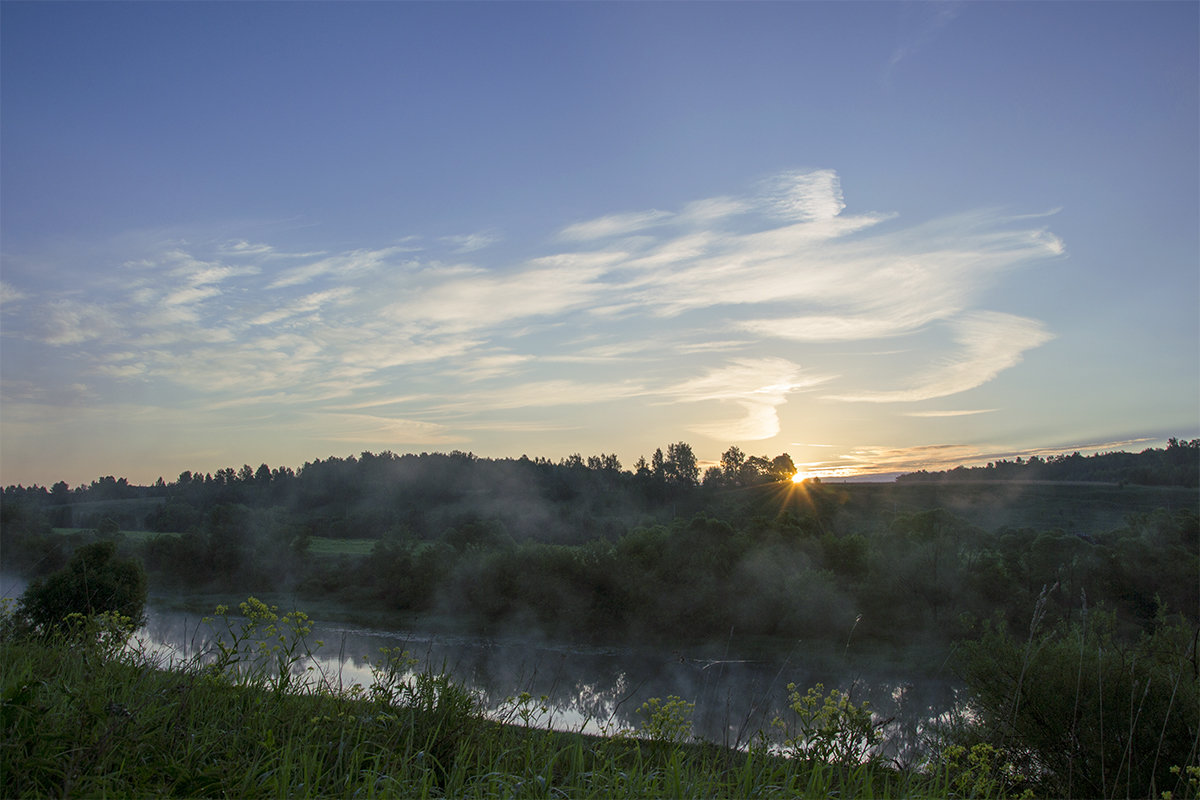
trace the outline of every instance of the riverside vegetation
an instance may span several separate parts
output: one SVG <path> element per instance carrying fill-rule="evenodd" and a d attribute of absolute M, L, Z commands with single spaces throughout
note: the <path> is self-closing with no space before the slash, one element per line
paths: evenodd
<path fill-rule="evenodd" d="M 4 796 L 692 796 L 1001 796 L 1197 797 L 1200 728 L 1197 654 L 1198 532 L 1195 492 L 1134 487 L 1014 487 L 1013 492 L 943 483 L 880 487 L 790 486 L 770 471 L 789 464 L 768 459 L 700 481 L 665 469 L 623 474 L 614 463 L 487 462 L 463 456 L 433 458 L 430 466 L 454 465 L 460 482 L 438 490 L 415 470 L 405 479 L 370 483 L 405 457 L 364 458 L 293 475 L 292 500 L 268 504 L 272 482 L 237 497 L 166 484 L 160 497 L 54 504 L 5 489 L 2 519 L 4 565 L 43 573 L 3 623 L 0 791 Z M 597 736 L 538 730 L 539 700 L 517 695 L 498 719 L 485 717 L 469 689 L 397 652 L 380 653 L 370 686 L 338 691 L 332 679 L 297 668 L 310 648 L 306 618 L 248 599 L 237 618 L 218 614 L 213 649 L 171 666 L 124 642 L 134 609 L 115 595 L 102 607 L 89 605 L 99 586 L 136 588 L 145 563 L 151 589 L 178 586 L 215 593 L 287 586 L 304 596 L 389 609 L 401 619 L 450 619 L 474 629 L 527 626 L 556 635 L 601 638 L 738 635 L 747 637 L 803 636 L 879 648 L 909 640 L 945 647 L 969 691 L 961 715 L 928 732 L 920 755 L 905 763 L 885 762 L 875 747 L 885 722 L 837 690 L 789 685 L 785 715 L 736 749 L 692 740 L 687 698 L 654 698 L 642 706 L 642 725 Z M 536 497 L 512 479 L 490 494 L 477 489 L 509 470 L 539 474 L 538 526 L 526 526 L 500 496 Z M 52 530 L 47 520 L 103 511 L 96 529 L 69 535 Z M 151 535 L 132 530 L 180 511 L 193 510 L 188 529 Z M 296 500 L 332 474 L 359 477 L 308 506 Z M 324 546 L 355 532 L 372 542 L 369 556 Z M 592 521 L 580 541 L 563 539 L 581 513 Z M 142 513 L 142 523 L 123 530 L 110 513 Z M 1015 525 L 983 527 L 1000 506 Z M 382 506 L 363 499 L 387 486 L 393 500 Z M 337 524 L 319 525 L 337 503 L 345 514 Z M 93 591 L 72 595 L 82 579 Z"/>

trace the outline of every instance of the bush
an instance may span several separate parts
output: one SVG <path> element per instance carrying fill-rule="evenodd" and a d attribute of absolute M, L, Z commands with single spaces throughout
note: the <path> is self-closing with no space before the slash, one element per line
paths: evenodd
<path fill-rule="evenodd" d="M 103 613 L 114 614 L 127 619 L 134 628 L 141 623 L 147 595 L 146 577 L 142 565 L 134 560 L 116 558 L 116 542 L 100 541 L 79 548 L 64 568 L 43 579 L 35 580 L 22 596 L 16 614 L 19 621 L 33 631 L 44 633 L 63 630 L 70 626 L 68 619 L 74 615 L 90 618 Z"/>
<path fill-rule="evenodd" d="M 1002 628 L 992 628 L 960 649 L 959 666 L 980 714 L 970 734 L 993 746 L 1018 773 L 1035 782 L 1048 796 L 1158 796 L 1164 792 L 1188 793 L 1178 768 L 1195 764 L 1200 736 L 1200 698 L 1197 675 L 1196 634 L 1187 623 L 1169 620 L 1161 609 L 1154 630 L 1130 645 L 1114 637 L 1112 617 L 1092 612 L 1083 622 L 1040 632 L 1037 613 L 1026 641 L 1017 640 Z"/>

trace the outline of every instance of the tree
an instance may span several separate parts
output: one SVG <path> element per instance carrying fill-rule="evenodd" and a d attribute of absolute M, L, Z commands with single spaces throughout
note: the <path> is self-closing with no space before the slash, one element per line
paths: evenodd
<path fill-rule="evenodd" d="M 772 470 L 775 480 L 780 481 L 790 481 L 797 472 L 795 465 L 789 454 L 784 453 L 772 459 Z"/>
<path fill-rule="evenodd" d="M 702 484 L 706 487 L 722 486 L 726 484 L 724 474 L 721 468 L 714 465 L 707 468 L 703 473 Z"/>
<path fill-rule="evenodd" d="M 665 460 L 661 448 L 657 448 L 652 455 L 651 464 L 651 471 L 655 479 L 662 480 L 665 478 Z"/>
<path fill-rule="evenodd" d="M 694 486 L 698 483 L 700 473 L 697 461 L 691 446 L 683 442 L 668 445 L 666 467 L 666 474 L 672 482 L 688 486 Z"/>
<path fill-rule="evenodd" d="M 725 479 L 726 483 L 732 486 L 740 484 L 741 476 L 741 470 L 746 458 L 745 453 L 735 446 L 731 446 L 722 456 L 720 469 Z"/>
<path fill-rule="evenodd" d="M 59 481 L 51 487 L 51 492 L 52 502 L 56 504 L 64 504 L 70 501 L 70 489 L 67 483 L 63 481 Z"/>
<path fill-rule="evenodd" d="M 116 558 L 116 543 L 112 541 L 99 541 L 79 548 L 64 568 L 43 579 L 35 580 L 21 597 L 17 613 L 36 630 L 47 632 L 64 628 L 68 616 L 77 613 L 88 617 L 105 612 L 113 612 L 131 620 L 134 625 L 141 624 L 147 593 L 146 575 L 140 561 Z"/>
<path fill-rule="evenodd" d="M 773 463 L 764 456 L 749 456 L 740 469 L 741 483 L 747 486 L 759 484 L 773 480 Z"/>

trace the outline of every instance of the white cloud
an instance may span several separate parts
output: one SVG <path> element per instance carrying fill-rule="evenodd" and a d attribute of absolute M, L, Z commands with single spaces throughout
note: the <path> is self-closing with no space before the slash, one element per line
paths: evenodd
<path fill-rule="evenodd" d="M 959 352 L 924 372 L 914 375 L 909 388 L 894 390 L 879 390 L 831 396 L 827 399 L 856 402 L 911 402 L 948 396 L 975 388 L 992 379 L 1002 371 L 1020 363 L 1023 353 L 1050 340 L 1053 336 L 1041 322 L 1017 316 L 995 312 L 973 312 L 953 322 L 954 340 L 959 346 Z"/>
<path fill-rule="evenodd" d="M 442 333 L 461 332 L 500 324 L 527 317 L 559 314 L 588 305 L 604 288 L 595 282 L 606 272 L 603 263 L 608 257 L 580 256 L 565 256 L 539 260 L 536 267 L 511 273 L 475 275 L 438 282 L 412 292 L 410 298 L 391 307 L 387 313 L 395 320 L 432 326 Z"/>
<path fill-rule="evenodd" d="M 106 308 L 97 305 L 80 303 L 69 299 L 52 300 L 45 308 L 41 323 L 43 341 L 52 345 L 74 345 L 111 336 L 118 330 L 118 318 Z"/>
<path fill-rule="evenodd" d="M 680 213 L 679 221 L 691 224 L 708 224 L 745 214 L 753 209 L 753 204 L 743 199 L 728 197 L 714 197 L 687 204 Z"/>
<path fill-rule="evenodd" d="M 354 294 L 354 289 L 346 286 L 337 288 L 311 293 L 281 308 L 266 312 L 249 321 L 250 325 L 268 325 L 298 315 L 314 312 L 327 304 L 345 300 Z"/>
<path fill-rule="evenodd" d="M 483 356 L 473 359 L 460 371 L 468 381 L 475 381 L 510 376 L 520 367 L 534 359 L 529 355 L 508 353 Z"/>
<path fill-rule="evenodd" d="M 775 404 L 760 402 L 737 401 L 736 405 L 740 406 L 744 413 L 738 417 L 690 425 L 689 430 L 704 436 L 725 442 L 736 441 L 753 441 L 771 438 L 780 433 L 780 423 Z"/>
<path fill-rule="evenodd" d="M 146 364 L 140 363 L 122 364 L 105 364 L 97 365 L 93 370 L 99 374 L 119 378 L 130 378 L 139 376 L 145 374 L 146 370 Z"/>
<path fill-rule="evenodd" d="M 670 212 L 655 210 L 615 214 L 569 225 L 560 232 L 560 238 L 572 240 L 591 240 L 629 234 L 656 225 L 673 216 Z"/>
<path fill-rule="evenodd" d="M 735 404 L 742 412 L 738 417 L 691 425 L 691 430 L 713 438 L 736 441 L 757 440 L 773 437 L 779 433 L 780 425 L 776 407 L 784 403 L 790 393 L 812 388 L 829 380 L 829 376 L 805 376 L 798 365 L 781 358 L 734 359 L 723 366 L 709 369 L 704 375 L 685 381 L 667 389 L 665 393 L 682 402 L 721 401 Z"/>
<path fill-rule="evenodd" d="M 506 410 L 605 404 L 638 398 L 642 403 L 689 402 L 688 429 L 726 441 L 760 440 L 780 433 L 779 409 L 793 394 L 822 384 L 844 399 L 877 402 L 913 401 L 962 392 L 989 380 L 1050 337 L 1041 322 L 974 310 L 991 282 L 1013 267 L 1062 253 L 1062 243 L 1034 220 L 981 211 L 904 227 L 891 214 L 848 213 L 836 172 L 786 172 L 743 197 L 714 197 L 683 205 L 680 210 L 619 213 L 565 227 L 559 246 L 504 266 L 478 259 L 452 264 L 417 257 L 411 244 L 291 254 L 275 244 L 222 239 L 208 245 L 170 242 L 153 251 L 120 253 L 121 273 L 100 269 L 47 301 L 25 299 L 5 315 L 5 334 L 63 348 L 62 371 L 76 381 L 90 369 L 116 398 L 124 380 L 141 392 L 186 390 L 210 405 L 246 403 L 264 414 L 346 400 L 317 414 L 386 407 L 404 397 L 405 419 L 366 415 L 339 418 L 338 435 L 436 438 L 455 434 L 414 423 L 425 413 L 453 413 L 457 430 L 502 430 Z M 902 387 L 862 386 L 860 381 L 805 372 L 793 360 L 829 354 L 829 343 L 894 340 L 920 332 L 919 346 L 955 344 L 956 354 L 915 374 Z M 476 252 L 494 235 L 487 230 L 443 242 Z M 867 346 L 855 358 L 882 361 L 895 347 Z M 25 285 L 0 284 L 1 297 L 26 296 Z M 684 356 L 696 377 L 679 381 Z M 541 421 L 539 430 L 561 429 L 561 420 Z"/>
<path fill-rule="evenodd" d="M 481 250 L 501 240 L 501 234 L 496 229 L 489 229 L 471 234 L 443 237 L 443 241 L 453 246 L 455 253 L 462 254 Z"/>
<path fill-rule="evenodd" d="M 912 472 L 920 470 L 934 471 L 953 468 L 960 465 L 969 466 L 980 465 L 1001 460 L 1027 459 L 1031 457 L 1048 458 L 1056 455 L 1077 452 L 1086 455 L 1117 450 L 1133 450 L 1137 445 L 1152 441 L 1148 439 L 1127 440 L 1020 449 L 1005 448 L 992 444 L 973 445 L 943 444 L 908 447 L 868 446 L 857 447 L 842 456 L 841 463 L 853 465 L 853 472 L 867 473 Z"/>
<path fill-rule="evenodd" d="M 0 280 L 0 307 L 13 304 L 20 300 L 24 299 L 27 295 L 12 285 L 4 281 Z"/>
<path fill-rule="evenodd" d="M 442 410 L 469 408 L 480 410 L 493 410 L 595 404 L 645 395 L 647 391 L 641 384 L 631 381 L 622 381 L 610 383 L 580 382 L 563 379 L 541 380 L 488 390 L 473 391 L 469 399 L 449 401 L 441 405 Z"/>
<path fill-rule="evenodd" d="M 784 219 L 805 222 L 830 220 L 838 216 L 845 207 L 840 181 L 836 171 L 826 169 L 811 171 L 796 171 L 783 173 L 766 182 L 767 206 L 772 213 Z"/>
<path fill-rule="evenodd" d="M 418 420 L 361 414 L 324 414 L 317 422 L 319 426 L 328 430 L 321 438 L 333 441 L 369 443 L 375 445 L 430 445 L 453 444 L 465 441 L 463 437 L 452 432 L 444 425 Z"/>
<path fill-rule="evenodd" d="M 380 249 L 360 249 L 324 258 L 314 262 L 282 271 L 266 288 L 275 289 L 298 285 L 310 282 L 320 277 L 332 274 L 343 280 L 360 274 L 379 270 L 395 255 L 412 252 L 408 247 L 394 246 Z"/>
<path fill-rule="evenodd" d="M 949 410 L 937 410 L 906 412 L 905 416 L 921 418 L 937 418 L 946 417 L 969 416 L 981 414 L 992 413 L 998 410 L 994 409 Z"/>
<path fill-rule="evenodd" d="M 165 305 L 170 306 L 187 305 L 197 303 L 220 294 L 220 290 L 210 286 L 191 286 L 168 294 L 163 300 Z"/>
<path fill-rule="evenodd" d="M 884 338 L 910 332 L 937 318 L 933 313 L 905 318 L 900 315 L 889 318 L 881 316 L 814 316 L 759 320 L 748 320 L 736 323 L 737 327 L 760 336 L 810 342 L 834 342 Z"/>
<path fill-rule="evenodd" d="M 239 240 L 226 243 L 220 248 L 220 252 L 241 256 L 250 255 L 269 255 L 275 252 L 273 247 L 267 244 L 259 243 L 253 243 L 243 240 Z"/>

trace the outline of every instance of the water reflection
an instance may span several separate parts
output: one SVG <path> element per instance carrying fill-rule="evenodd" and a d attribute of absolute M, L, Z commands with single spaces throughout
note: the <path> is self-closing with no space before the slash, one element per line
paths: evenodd
<path fill-rule="evenodd" d="M 946 676 L 914 675 L 897 666 L 860 666 L 845 658 L 840 665 L 812 655 L 797 644 L 792 650 L 749 659 L 640 648 L 587 647 L 504 639 L 385 631 L 337 623 L 315 623 L 309 642 L 324 641 L 311 659 L 296 664 L 297 674 L 317 675 L 333 689 L 373 683 L 372 663 L 379 663 L 381 647 L 406 649 L 422 667 L 445 672 L 475 691 L 492 717 L 519 720 L 512 699 L 525 691 L 536 701 L 545 696 L 546 713 L 535 713 L 534 724 L 555 729 L 595 733 L 639 726 L 638 710 L 648 698 L 677 696 L 695 704 L 692 719 L 695 736 L 731 747 L 745 746 L 758 731 L 769 731 L 772 719 L 786 714 L 786 684 L 794 683 L 803 689 L 819 683 L 848 692 L 855 702 L 868 701 L 878 721 L 888 720 L 884 755 L 907 761 L 915 751 L 914 746 L 933 721 L 946 716 L 960 702 L 961 686 Z M 199 615 L 151 608 L 138 637 L 142 647 L 166 661 L 204 657 L 211 649 L 213 630 Z"/>

